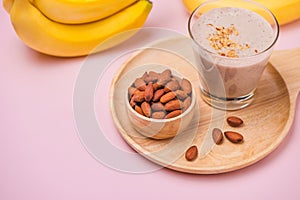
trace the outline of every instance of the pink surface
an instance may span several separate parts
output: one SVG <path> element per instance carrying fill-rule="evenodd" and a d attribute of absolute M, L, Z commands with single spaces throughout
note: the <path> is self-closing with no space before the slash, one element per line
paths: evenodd
<path fill-rule="evenodd" d="M 86 151 L 79 139 L 76 131 L 73 114 L 72 101 L 74 85 L 81 66 L 85 58 L 65 59 L 46 56 L 35 52 L 25 46 L 17 37 L 9 20 L 8 14 L 1 7 L 0 12 L 1 39 L 0 96 L 0 196 L 0 200 L 39 199 L 47 200 L 54 199 L 122 199 L 187 199 L 191 198 L 200 199 L 271 199 L 275 200 L 290 199 L 299 199 L 300 174 L 299 141 L 300 120 L 299 97 L 298 99 L 294 124 L 284 142 L 272 153 L 268 157 L 253 165 L 244 169 L 229 173 L 217 175 L 193 175 L 181 173 L 165 169 L 139 175 L 120 172 L 107 167 L 101 164 Z M 150 27 L 163 27 L 185 33 L 188 16 L 180 0 L 175 1 L 169 0 L 153 0 L 154 6 L 145 26 Z M 300 21 L 281 27 L 281 34 L 275 49 L 287 49 L 300 47 Z M 131 150 L 118 135 L 108 114 L 104 120 L 107 137 L 119 148 Z M 110 113 L 108 108 L 104 108 L 103 113 Z"/>

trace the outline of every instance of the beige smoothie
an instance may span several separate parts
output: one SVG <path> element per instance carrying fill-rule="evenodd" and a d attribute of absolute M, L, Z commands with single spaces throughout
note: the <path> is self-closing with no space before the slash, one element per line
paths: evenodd
<path fill-rule="evenodd" d="M 198 43 L 197 47 L 197 54 L 199 61 L 199 68 L 202 79 L 202 89 L 209 94 L 222 99 L 241 98 L 253 93 L 271 54 L 271 48 L 276 37 L 270 25 L 264 18 L 252 11 L 240 8 L 226 7 L 213 9 L 201 15 L 195 22 L 191 28 L 192 37 Z"/>

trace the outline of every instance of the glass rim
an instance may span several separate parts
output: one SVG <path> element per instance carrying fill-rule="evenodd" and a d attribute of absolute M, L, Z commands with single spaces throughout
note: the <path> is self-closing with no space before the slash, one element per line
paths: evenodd
<path fill-rule="evenodd" d="M 235 58 L 233 57 L 228 57 L 222 56 L 215 52 L 213 52 L 203 47 L 197 42 L 196 41 L 193 35 L 191 28 L 191 23 L 192 19 L 195 15 L 198 10 L 202 7 L 208 4 L 219 1 L 229 1 L 227 0 L 209 0 L 202 3 L 194 9 L 192 13 L 190 15 L 188 21 L 188 31 L 191 38 L 197 46 L 204 50 L 206 52 L 214 55 L 221 58 L 231 60 L 235 60 L 248 58 L 252 58 L 260 55 L 266 52 L 272 48 L 273 48 L 279 37 L 279 24 L 277 19 L 271 10 L 259 3 L 255 2 L 251 0 L 239 0 L 239 1 L 244 2 L 251 3 L 249 4 L 255 5 L 266 11 L 271 17 L 274 20 L 276 29 L 274 32 L 275 32 L 274 38 L 272 43 L 262 51 L 256 54 L 252 55 Z M 241 7 L 236 7 L 239 8 L 243 8 Z"/>

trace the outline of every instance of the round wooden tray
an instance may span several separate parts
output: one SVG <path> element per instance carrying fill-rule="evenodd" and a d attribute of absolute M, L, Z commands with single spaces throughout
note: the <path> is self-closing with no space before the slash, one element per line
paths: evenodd
<path fill-rule="evenodd" d="M 197 98 L 196 115 L 189 128 L 177 137 L 171 139 L 161 140 L 155 140 L 144 137 L 138 133 L 132 128 L 127 115 L 125 104 L 125 93 L 128 87 L 139 74 L 145 71 L 154 70 L 159 71 L 164 66 L 176 71 L 189 79 L 192 83 L 194 87 L 198 87 L 199 81 L 198 73 L 190 63 L 180 55 L 192 54 L 191 49 L 182 43 L 171 41 L 164 43 L 164 47 L 168 46 L 170 52 L 160 45 L 145 49 L 132 56 L 118 71 L 115 75 L 111 86 L 110 95 L 110 103 L 112 116 L 116 126 L 125 141 L 134 149 L 143 156 L 152 161 L 165 167 L 178 171 L 199 174 L 211 174 L 227 172 L 239 169 L 250 165 L 258 161 L 266 156 L 270 153 L 282 142 L 288 131 L 286 125 L 289 120 L 290 123 L 290 97 L 285 82 L 280 75 L 271 64 L 268 65 L 259 83 L 254 102 L 249 107 L 236 111 L 223 111 L 212 108 L 203 102 L 197 89 Z M 221 145 L 214 145 L 211 138 L 211 130 L 216 127 L 223 129 L 237 131 L 243 134 L 245 141 L 241 144 L 234 144 L 225 139 Z M 185 159 L 184 154 L 186 149 L 192 145 L 196 145 L 199 150 L 199 155 L 196 160 L 190 162 Z M 242 127 L 234 128 L 227 125 L 225 121 L 227 116 L 232 116 L 232 115 L 241 117 L 245 123 Z"/>

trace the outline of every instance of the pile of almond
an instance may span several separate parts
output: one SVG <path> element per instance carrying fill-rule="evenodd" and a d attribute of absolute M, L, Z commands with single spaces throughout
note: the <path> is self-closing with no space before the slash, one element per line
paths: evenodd
<path fill-rule="evenodd" d="M 225 131 L 224 134 L 225 136 L 230 142 L 235 143 L 242 143 L 243 141 L 243 135 L 237 132 L 233 131 Z M 223 139 L 223 134 L 222 130 L 218 128 L 214 128 L 212 132 L 212 136 L 214 141 L 217 145 L 220 145 L 222 143 Z M 240 118 L 235 116 L 231 116 L 229 117 L 228 117 L 226 121 L 227 121 L 228 125 L 232 127 L 239 127 L 243 125 L 243 120 Z"/>
<path fill-rule="evenodd" d="M 225 131 L 224 134 L 225 136 L 230 142 L 238 144 L 243 143 L 244 140 L 243 135 L 237 132 L 233 131 Z M 193 145 L 187 149 L 185 153 L 185 157 L 187 161 L 192 161 L 196 159 L 198 155 L 198 149 L 196 145 Z M 216 145 L 217 144 L 218 145 L 222 144 L 223 140 L 223 134 L 222 130 L 218 128 L 214 128 L 212 131 L 212 137 Z M 242 119 L 238 117 L 234 116 L 231 116 L 226 119 L 226 120 L 229 126 L 234 127 L 239 127 L 243 126 L 244 123 Z"/>
<path fill-rule="evenodd" d="M 167 69 L 160 73 L 152 71 L 146 72 L 140 77 L 136 78 L 132 85 L 128 89 L 128 98 L 130 105 L 136 112 L 149 118 L 162 119 L 167 119 L 175 117 L 181 114 L 188 109 L 191 104 L 192 96 L 192 87 L 191 82 L 184 78 L 180 79 L 172 74 L 171 70 Z"/>

